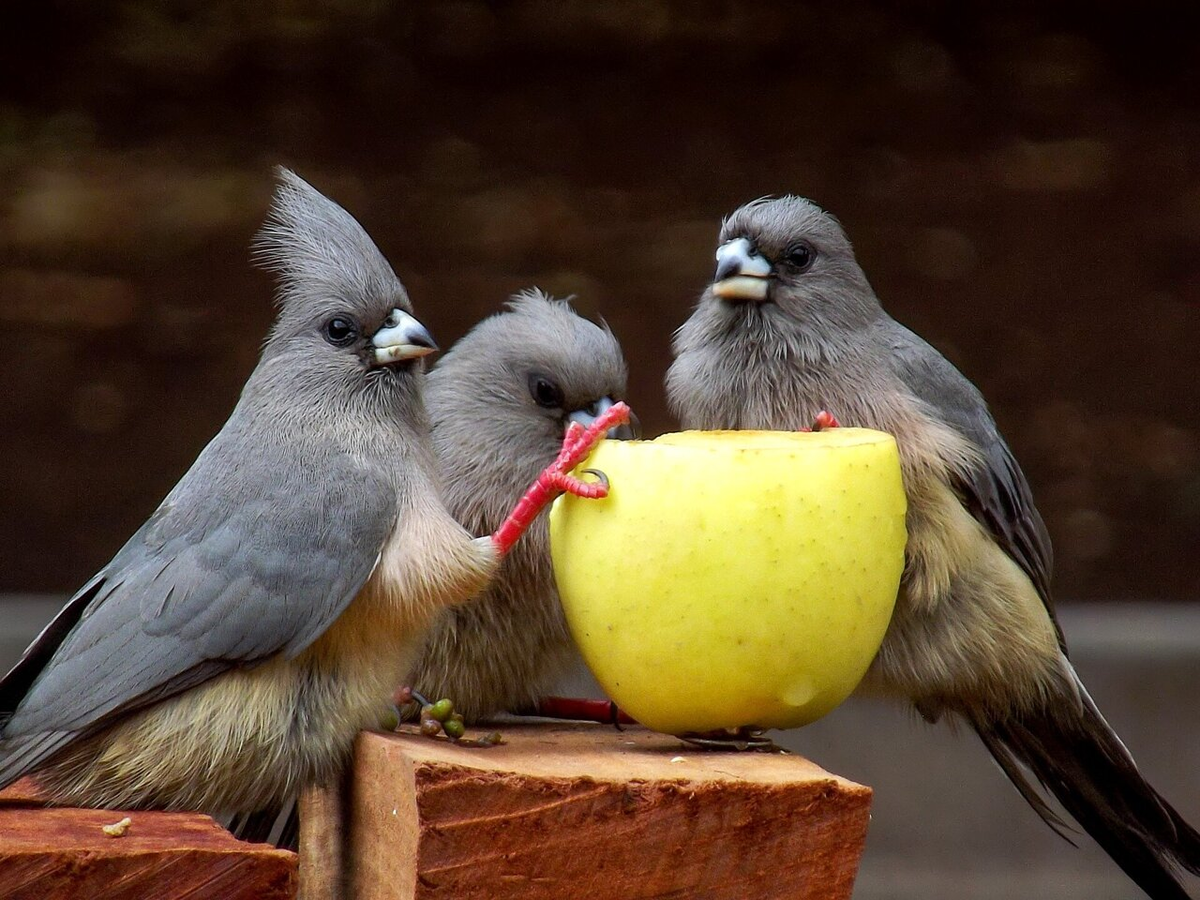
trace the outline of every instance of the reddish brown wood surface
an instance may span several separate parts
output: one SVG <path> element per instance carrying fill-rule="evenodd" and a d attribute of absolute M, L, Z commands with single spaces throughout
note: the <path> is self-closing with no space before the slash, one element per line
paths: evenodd
<path fill-rule="evenodd" d="M 310 787 L 301 793 L 298 803 L 298 812 L 303 826 L 300 833 L 299 878 L 298 900 L 343 900 L 350 891 L 346 866 L 345 842 L 348 836 L 345 832 L 347 816 L 345 785 L 340 783 L 335 785 Z"/>
<path fill-rule="evenodd" d="M 4 789 L 0 791 L 0 806 L 16 804 L 35 805 L 41 805 L 43 796 L 35 781 L 30 776 L 20 779 Z"/>
<path fill-rule="evenodd" d="M 138 812 L 41 807 L 35 785 L 27 779 L 0 793 L 0 899 L 5 900 L 83 900 L 90 898 L 120 898 L 124 900 L 218 900 L 293 900 L 296 883 L 296 855 L 266 845 L 241 843 L 207 816 L 189 813 Z M 132 822 L 122 837 L 111 837 L 102 829 L 128 816 Z"/>
<path fill-rule="evenodd" d="M 411 735 L 363 734 L 358 741 L 352 805 L 352 868 L 360 900 L 454 897 L 458 900 L 545 900 L 577 897 L 592 900 L 655 898 L 842 900 L 850 896 L 869 821 L 870 789 L 826 773 L 808 760 L 792 755 L 701 752 L 668 737 L 632 728 L 620 733 L 606 726 L 535 726 L 506 727 L 507 745 L 486 749 L 460 747 Z"/>

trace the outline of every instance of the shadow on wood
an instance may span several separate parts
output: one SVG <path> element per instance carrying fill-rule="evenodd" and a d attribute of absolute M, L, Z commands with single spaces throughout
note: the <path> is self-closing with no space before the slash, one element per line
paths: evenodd
<path fill-rule="evenodd" d="M 696 751 L 673 738 L 635 728 L 620 732 L 605 726 L 524 724 L 505 728 L 506 744 L 490 748 L 463 747 L 413 734 L 388 735 L 365 733 L 358 738 L 351 804 L 350 868 L 359 900 L 395 900 L 452 896 L 459 900 L 535 900 L 586 897 L 590 900 L 657 898 L 844 900 L 850 896 L 869 821 L 870 789 L 837 777 L 796 755 Z M 336 822 L 302 820 L 302 828 L 338 834 Z M 305 871 L 322 864 L 306 860 Z"/>

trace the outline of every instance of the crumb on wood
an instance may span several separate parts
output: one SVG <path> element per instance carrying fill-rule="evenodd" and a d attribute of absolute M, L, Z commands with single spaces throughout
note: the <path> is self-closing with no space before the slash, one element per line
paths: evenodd
<path fill-rule="evenodd" d="M 111 837 L 123 837 L 132 824 L 131 817 L 126 817 L 115 823 L 102 826 L 103 833 Z"/>

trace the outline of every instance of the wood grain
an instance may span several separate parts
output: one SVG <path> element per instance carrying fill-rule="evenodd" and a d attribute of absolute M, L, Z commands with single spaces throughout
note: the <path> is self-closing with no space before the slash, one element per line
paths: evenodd
<path fill-rule="evenodd" d="M 345 842 L 349 838 L 344 826 L 349 816 L 347 806 L 346 785 L 340 783 L 332 786 L 312 786 L 301 792 L 298 802 L 298 812 L 302 822 L 307 824 L 300 832 L 298 900 L 341 900 L 347 891 L 348 875 L 346 868 Z"/>
<path fill-rule="evenodd" d="M 265 845 L 240 842 L 210 818 L 199 814 L 42 807 L 35 783 L 25 779 L 0 793 L 0 899 L 5 900 L 80 900 L 87 898 L 120 898 L 124 900 L 218 900 L 293 900 L 296 888 L 296 855 Z M 111 837 L 102 829 L 128 816 L 132 822 L 122 837 Z"/>
<path fill-rule="evenodd" d="M 460 747 L 414 735 L 362 734 L 358 740 L 353 794 L 351 860 L 359 900 L 406 900 L 452 896 L 459 900 L 547 900 L 582 896 L 593 900 L 657 898 L 844 900 L 850 896 L 869 821 L 870 789 L 830 774 L 795 755 L 697 751 L 672 738 L 633 728 L 620 732 L 604 726 L 521 726 L 505 728 L 506 745 L 485 749 Z"/>

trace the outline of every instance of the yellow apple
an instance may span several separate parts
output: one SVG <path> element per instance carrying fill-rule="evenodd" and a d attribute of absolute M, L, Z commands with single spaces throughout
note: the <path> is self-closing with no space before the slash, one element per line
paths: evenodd
<path fill-rule="evenodd" d="M 890 435 L 866 429 L 838 428 L 814 432 L 680 432 L 649 441 L 603 441 L 581 467 L 602 470 L 610 481 L 609 497 L 598 501 L 562 495 L 551 509 L 550 530 L 554 570 L 569 627 L 596 679 L 618 705 L 651 729 L 678 734 L 744 726 L 786 728 L 809 723 L 833 709 L 855 689 L 878 650 L 890 620 L 903 564 L 906 505 L 895 442 Z"/>

